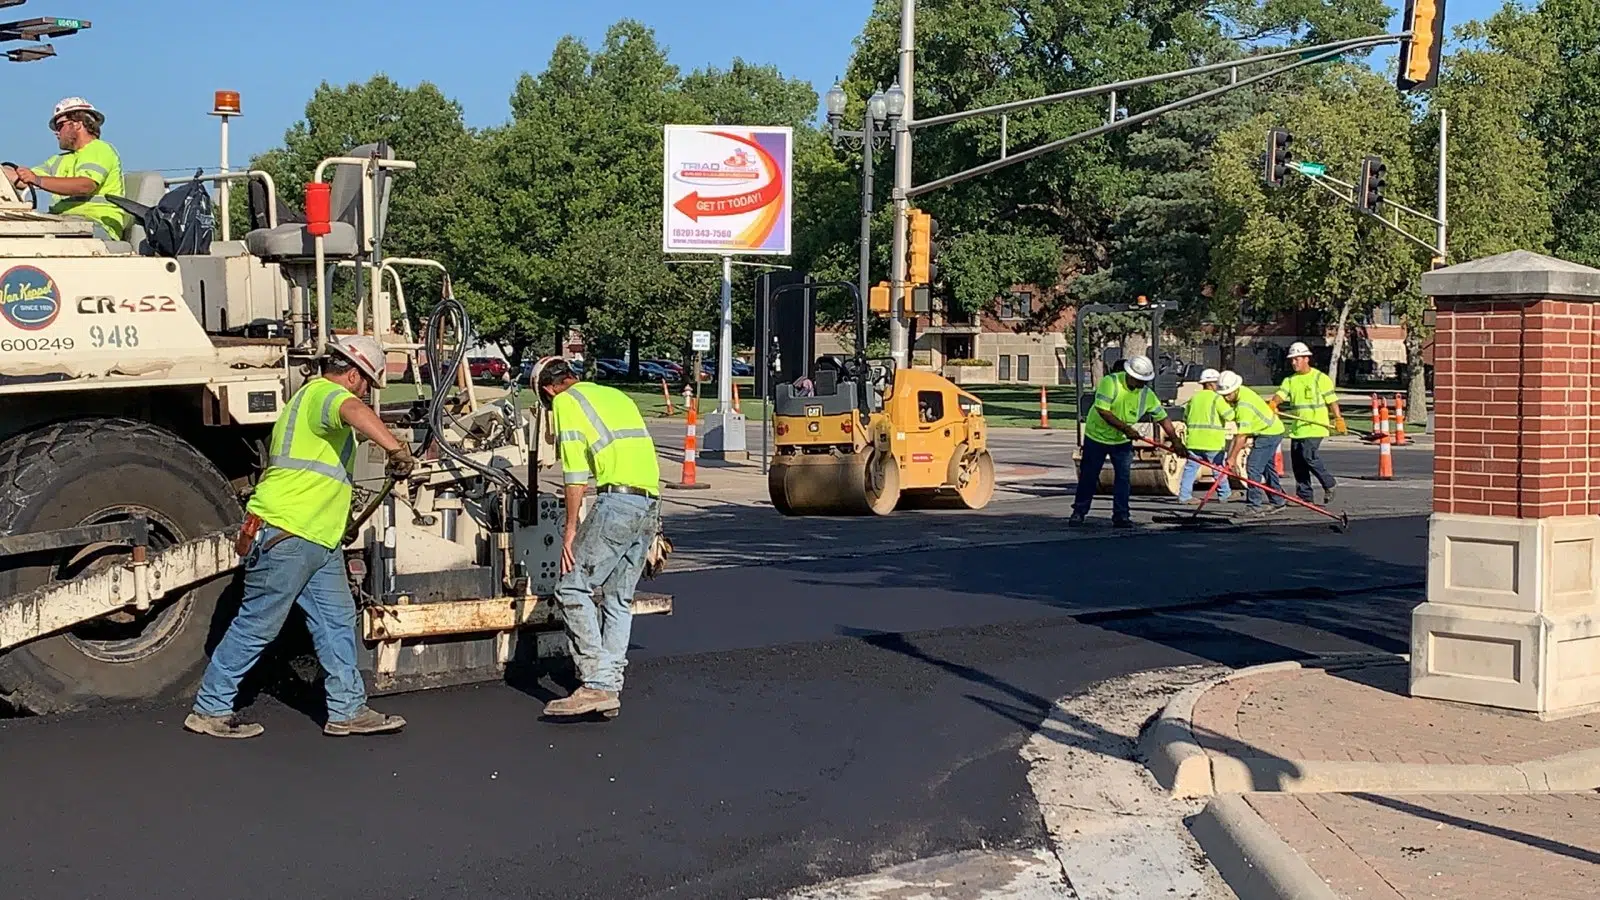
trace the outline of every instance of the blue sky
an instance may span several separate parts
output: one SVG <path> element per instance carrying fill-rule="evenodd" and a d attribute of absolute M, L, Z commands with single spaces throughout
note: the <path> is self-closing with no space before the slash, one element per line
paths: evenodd
<path fill-rule="evenodd" d="M 108 114 L 106 137 L 117 146 L 128 169 L 214 167 L 218 156 L 216 120 L 207 115 L 214 89 L 239 90 L 246 114 L 231 126 L 234 163 L 277 144 L 319 82 L 359 82 L 381 71 L 405 85 L 430 80 L 463 104 L 469 125 L 494 125 L 508 116 L 507 98 L 519 73 L 540 71 L 557 39 L 570 32 L 596 45 L 609 25 L 626 16 L 651 25 L 681 69 L 727 65 L 736 55 L 809 80 L 822 92 L 843 71 L 872 0 L 758 0 L 742 3 L 670 3 L 659 0 L 453 0 L 441 4 L 407 0 L 279 0 L 269 3 L 219 3 L 214 0 L 32 0 L 23 6 L 0 11 L 0 18 L 67 16 L 91 20 L 92 29 L 56 42 L 59 58 L 21 65 L 0 62 L 9 112 L 21 118 L 6 134 L 5 158 L 34 163 L 55 151 L 46 123 L 52 105 L 64 95 L 84 95 Z M 1449 0 L 1451 26 L 1497 9 L 1500 0 Z"/>

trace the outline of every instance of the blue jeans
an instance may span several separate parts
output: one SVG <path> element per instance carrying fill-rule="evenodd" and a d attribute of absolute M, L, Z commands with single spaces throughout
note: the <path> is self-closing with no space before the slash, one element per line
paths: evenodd
<path fill-rule="evenodd" d="M 1321 438 L 1291 439 L 1291 467 L 1296 481 L 1296 493 L 1299 498 L 1308 502 L 1312 501 L 1314 494 L 1311 482 L 1313 475 L 1325 490 L 1336 486 L 1336 481 L 1320 457 Z"/>
<path fill-rule="evenodd" d="M 1100 473 L 1107 458 L 1111 461 L 1114 472 L 1113 501 L 1113 518 L 1117 521 L 1130 520 L 1131 470 L 1133 448 L 1131 443 L 1106 445 L 1085 436 L 1082 447 L 1077 486 L 1073 506 L 1073 516 L 1080 518 L 1087 516 L 1095 496 Z"/>
<path fill-rule="evenodd" d="M 356 609 L 347 579 L 342 549 L 333 549 L 290 535 L 264 552 L 261 548 L 284 531 L 264 524 L 244 562 L 244 587 L 241 608 L 212 654 L 194 704 L 194 711 L 208 716 L 231 715 L 242 679 L 257 662 L 267 645 L 280 633 L 293 605 L 298 604 L 304 612 L 316 653 L 324 672 L 329 721 L 345 721 L 354 717 L 366 702 L 365 686 L 357 666 Z"/>
<path fill-rule="evenodd" d="M 573 546 L 574 569 L 559 578 L 554 594 L 572 644 L 574 662 L 583 685 L 597 690 L 621 692 L 631 629 L 631 603 L 659 522 L 659 500 L 631 494 L 599 493 L 588 515 L 580 523 Z"/>
<path fill-rule="evenodd" d="M 1272 489 L 1281 491 L 1281 482 L 1274 464 L 1274 458 L 1283 439 L 1281 435 L 1264 436 L 1256 435 L 1246 462 L 1247 478 L 1252 481 L 1265 484 Z M 1260 488 L 1252 485 L 1247 487 L 1246 500 L 1249 507 L 1253 509 L 1260 509 L 1267 494 Z M 1282 508 L 1287 505 L 1287 500 L 1274 495 L 1271 499 L 1273 507 Z"/>
<path fill-rule="evenodd" d="M 1192 499 L 1192 493 L 1196 479 L 1202 467 L 1193 458 L 1185 462 L 1181 478 L 1178 496 L 1179 502 L 1186 502 Z M 1192 457 L 1196 457 L 1219 466 L 1225 466 L 1227 454 L 1226 448 L 1214 451 L 1190 451 Z M 1216 491 L 1215 501 L 1226 500 L 1231 494 L 1231 488 L 1227 476 L 1213 472 L 1214 477 L 1219 481 Z"/>

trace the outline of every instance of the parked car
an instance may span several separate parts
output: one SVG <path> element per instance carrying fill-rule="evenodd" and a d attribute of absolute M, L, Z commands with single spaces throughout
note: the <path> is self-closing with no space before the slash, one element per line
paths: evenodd
<path fill-rule="evenodd" d="M 753 376 L 754 370 L 751 365 L 739 359 L 732 360 L 732 368 L 734 376 L 745 377 Z"/>
<path fill-rule="evenodd" d="M 505 373 L 509 371 L 509 366 L 505 360 L 495 357 L 469 357 L 466 362 L 470 376 L 474 381 L 499 381 Z M 419 367 L 421 377 L 424 382 L 431 382 L 430 368 L 428 364 L 423 364 Z"/>
<path fill-rule="evenodd" d="M 525 360 L 520 367 L 519 382 L 524 386 L 530 386 L 536 360 Z M 584 361 L 579 359 L 565 359 L 567 363 L 575 375 L 582 379 L 584 371 Z"/>
<path fill-rule="evenodd" d="M 639 370 L 641 375 L 651 380 L 676 380 L 676 376 L 665 367 L 653 361 L 641 360 L 639 364 Z"/>
<path fill-rule="evenodd" d="M 654 359 L 647 361 L 666 370 L 669 374 L 669 380 L 677 380 L 683 377 L 684 367 L 679 363 L 675 361 L 664 359 Z"/>

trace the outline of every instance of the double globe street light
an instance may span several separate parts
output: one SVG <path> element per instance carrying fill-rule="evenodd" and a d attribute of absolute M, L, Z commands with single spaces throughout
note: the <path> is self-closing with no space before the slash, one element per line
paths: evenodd
<path fill-rule="evenodd" d="M 871 239 L 871 220 L 873 212 L 873 150 L 886 144 L 905 112 L 906 95 L 896 80 L 887 91 L 877 90 L 866 101 L 861 131 L 841 129 L 849 98 L 837 81 L 824 97 L 830 137 L 834 147 L 844 146 L 862 151 L 862 192 L 860 229 L 859 282 L 860 304 L 867 305 L 869 294 Z M 860 311 L 865 322 L 866 309 Z"/>

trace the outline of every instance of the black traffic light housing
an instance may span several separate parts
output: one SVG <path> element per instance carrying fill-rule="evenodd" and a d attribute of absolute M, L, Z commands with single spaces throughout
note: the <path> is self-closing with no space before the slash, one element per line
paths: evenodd
<path fill-rule="evenodd" d="M 1407 0 L 1403 19 L 1404 29 L 1413 35 L 1400 43 L 1396 84 L 1400 91 L 1417 91 L 1430 89 L 1437 84 L 1440 72 L 1442 46 L 1444 42 L 1445 0 Z"/>
<path fill-rule="evenodd" d="M 1380 157 L 1374 155 L 1363 157 L 1355 193 L 1355 205 L 1359 212 L 1377 214 L 1381 207 L 1386 180 L 1386 166 Z"/>
<path fill-rule="evenodd" d="M 1281 187 L 1285 182 L 1291 156 L 1290 151 L 1293 141 L 1293 134 L 1285 128 L 1273 128 L 1268 131 L 1266 149 L 1263 159 L 1263 176 L 1266 184 L 1272 187 Z"/>

